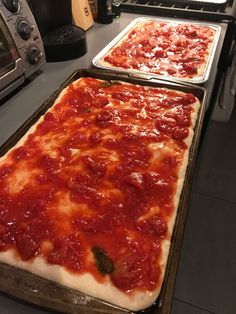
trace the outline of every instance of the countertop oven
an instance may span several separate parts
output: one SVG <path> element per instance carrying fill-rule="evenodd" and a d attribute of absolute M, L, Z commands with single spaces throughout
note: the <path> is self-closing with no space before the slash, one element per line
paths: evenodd
<path fill-rule="evenodd" d="M 40 34 L 33 16 L 26 2 L 27 1 L 11 1 L 1 0 L 0 3 L 0 100 L 14 89 L 24 82 L 26 78 L 38 70 L 39 66 L 45 62 L 44 48 Z"/>

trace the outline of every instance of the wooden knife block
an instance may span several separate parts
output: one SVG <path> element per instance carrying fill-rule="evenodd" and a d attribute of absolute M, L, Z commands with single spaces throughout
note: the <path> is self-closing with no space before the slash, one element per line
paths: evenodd
<path fill-rule="evenodd" d="M 94 25 L 94 21 L 92 15 L 88 1 L 89 0 L 71 0 L 71 4 L 73 20 L 74 25 L 75 25 L 85 30 L 89 29 L 90 27 Z"/>

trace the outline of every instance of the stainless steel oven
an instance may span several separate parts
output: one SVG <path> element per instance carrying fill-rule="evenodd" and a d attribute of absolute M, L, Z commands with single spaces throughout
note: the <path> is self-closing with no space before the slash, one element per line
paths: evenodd
<path fill-rule="evenodd" d="M 0 0 L 0 100 L 10 92 L 24 82 L 26 78 L 38 70 L 39 66 L 45 62 L 45 58 L 44 49 L 41 37 L 33 16 L 27 4 L 26 0 Z"/>
<path fill-rule="evenodd" d="M 219 55 L 218 59 L 216 55 L 216 68 L 213 67 L 212 72 L 209 76 L 209 81 L 202 86 L 205 87 L 208 93 L 209 103 L 207 117 L 211 116 L 212 120 L 223 121 L 228 121 L 235 103 L 236 89 L 236 0 L 122 0 L 121 5 L 121 11 L 151 15 L 194 20 L 212 22 L 221 24 L 222 30 L 226 33 L 221 35 L 222 44 L 215 53 Z"/>

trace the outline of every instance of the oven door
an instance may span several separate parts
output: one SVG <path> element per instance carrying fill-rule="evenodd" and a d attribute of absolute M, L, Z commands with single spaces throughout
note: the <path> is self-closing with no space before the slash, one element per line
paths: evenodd
<path fill-rule="evenodd" d="M 6 92 L 16 87 L 16 85 L 20 85 L 24 80 L 23 76 L 24 72 L 23 66 L 23 62 L 19 55 L 17 48 L 4 20 L 0 14 L 0 99 L 5 96 Z"/>

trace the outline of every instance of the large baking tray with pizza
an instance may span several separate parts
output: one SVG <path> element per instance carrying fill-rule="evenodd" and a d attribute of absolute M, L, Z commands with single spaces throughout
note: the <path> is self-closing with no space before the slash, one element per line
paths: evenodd
<path fill-rule="evenodd" d="M 95 56 L 92 62 L 95 67 L 112 70 L 121 71 L 128 71 L 135 74 L 142 73 L 157 78 L 196 84 L 203 84 L 208 80 L 221 32 L 221 26 L 219 25 L 205 22 L 187 21 L 177 19 L 149 17 L 141 17 L 135 19 L 121 32 L 103 49 Z M 195 42 L 197 34 L 198 33 L 207 31 L 213 34 L 209 42 L 209 46 L 206 46 L 206 42 L 211 36 L 207 33 L 201 34 L 202 38 Z M 184 44 L 187 43 L 189 51 L 185 56 Z M 168 33 L 170 28 L 173 27 L 173 33 Z M 143 30 L 143 24 L 147 30 Z M 159 27 L 161 32 L 155 29 Z M 207 57 L 203 56 L 205 52 Z"/>
<path fill-rule="evenodd" d="M 189 155 L 187 170 L 181 195 L 174 229 L 171 240 L 171 245 L 164 279 L 160 294 L 153 306 L 141 312 L 144 313 L 151 313 L 162 314 L 170 312 L 175 279 L 184 230 L 192 181 L 196 160 L 201 132 L 206 105 L 206 91 L 201 87 L 185 84 L 141 77 L 131 77 L 127 74 L 111 71 L 95 70 L 76 70 L 61 86 L 17 131 L 0 149 L 0 156 L 4 155 L 7 151 L 17 143 L 22 137 L 54 103 L 56 99 L 63 89 L 76 80 L 89 77 L 107 81 L 108 86 L 118 81 L 151 87 L 164 88 L 175 90 L 186 93 L 190 93 L 199 99 L 201 105 L 198 114 L 195 126 L 194 136 Z M 0 289 L 2 292 L 34 304 L 64 313 L 133 313 L 133 312 L 110 304 L 48 280 L 42 278 L 24 270 L 0 262 L 1 277 L 0 284 Z"/>

